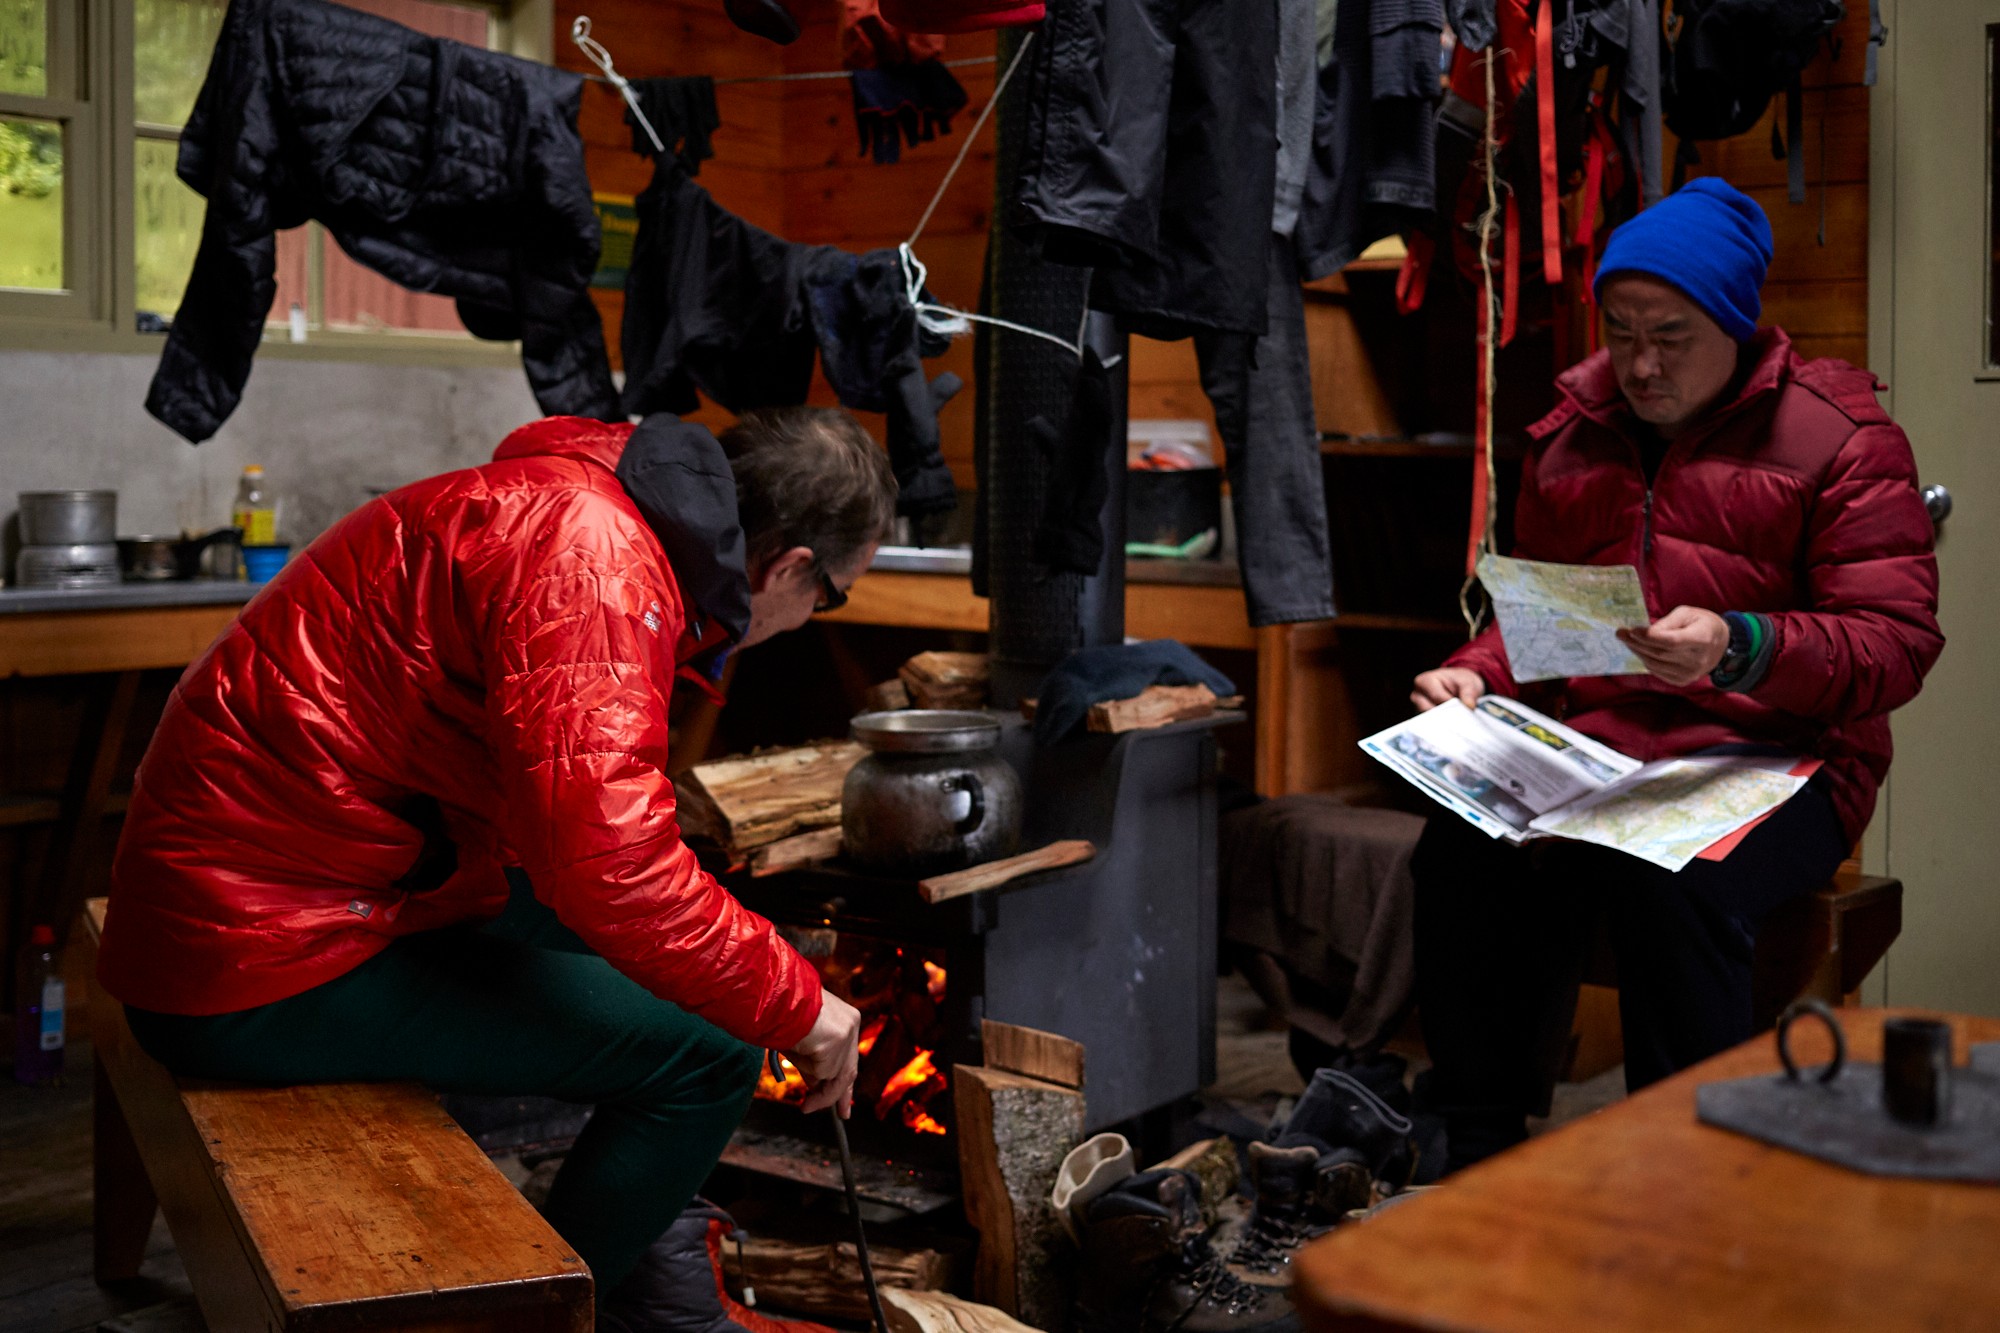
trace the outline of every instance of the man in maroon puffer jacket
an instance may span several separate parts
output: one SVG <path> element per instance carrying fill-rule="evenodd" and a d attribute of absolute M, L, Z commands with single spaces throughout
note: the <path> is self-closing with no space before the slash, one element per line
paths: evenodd
<path fill-rule="evenodd" d="M 892 523 L 896 486 L 885 455 L 850 416 L 800 407 L 750 415 L 722 437 L 663 413 L 634 426 L 559 416 L 515 430 L 487 464 L 419 481 L 361 506 L 308 546 L 181 677 L 143 761 L 115 860 L 98 973 L 145 1049 L 177 1074 L 266 1084 L 415 1079 L 447 1093 L 556 1097 L 596 1108 L 552 1186 L 545 1213 L 611 1297 L 710 1172 L 751 1099 L 765 1048 L 789 1052 L 814 1089 L 807 1108 L 847 1102 L 857 1067 L 858 1016 L 764 920 L 740 906 L 682 843 L 668 767 L 669 699 L 678 679 L 710 694 L 723 657 L 840 604 Z"/>
<path fill-rule="evenodd" d="M 1490 840 L 1450 813 L 1433 816 L 1415 854 L 1417 996 L 1433 1067 L 1424 1091 L 1446 1120 L 1454 1167 L 1522 1139 L 1526 1114 L 1545 1112 L 1584 950 L 1601 915 L 1616 955 L 1628 1087 L 1635 1090 L 1751 1035 L 1751 959 L 1758 921 L 1776 905 L 1824 884 L 1865 830 L 1892 753 L 1887 714 L 1913 698 L 1941 650 L 1932 526 L 1919 496 L 1909 441 L 1876 402 L 1874 377 L 1841 361 L 1800 359 L 1782 330 L 1755 328 L 1772 233 L 1758 204 L 1718 179 L 1701 177 L 1622 227 L 1609 241 L 1598 278 L 1607 347 L 1557 379 L 1563 402 L 1532 429 L 1516 516 L 1516 555 L 1549 562 L 1636 565 L 1654 623 L 1623 635 L 1649 674 L 1516 686 L 1497 628 L 1484 633 L 1414 683 L 1418 709 L 1489 693 L 1524 697 L 1606 744 L 1643 760 L 1749 747 L 1819 757 L 1824 768 L 1722 862 L 1696 861 L 1676 874 L 1601 846 L 1544 842 L 1521 848 Z"/>

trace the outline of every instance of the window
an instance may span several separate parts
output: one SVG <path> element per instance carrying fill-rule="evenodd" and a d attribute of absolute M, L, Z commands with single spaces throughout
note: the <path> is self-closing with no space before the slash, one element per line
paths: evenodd
<path fill-rule="evenodd" d="M 205 76 L 228 0 L 0 0 L 0 329 L 92 329 L 129 348 L 137 333 L 163 330 L 178 306 L 200 241 L 205 201 L 174 174 L 180 137 Z M 334 346 L 370 345 L 372 335 L 424 335 L 470 345 L 450 299 L 405 290 L 349 259 L 318 224 L 310 223 L 278 237 L 277 294 L 270 317 L 275 336 Z M 340 0 L 426 33 L 546 60 L 552 5 L 540 0 Z"/>

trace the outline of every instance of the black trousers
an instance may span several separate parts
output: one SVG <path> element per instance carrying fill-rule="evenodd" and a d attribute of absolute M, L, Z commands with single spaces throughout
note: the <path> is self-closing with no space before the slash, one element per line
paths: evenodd
<path fill-rule="evenodd" d="M 1573 1016 L 1575 990 L 1598 924 L 1604 923 L 1616 961 L 1628 1089 L 1636 1090 L 1752 1036 L 1752 963 L 1757 925 L 1775 906 L 1827 883 L 1850 847 L 1820 780 L 1814 779 L 1721 862 L 1696 861 L 1674 873 L 1609 848 L 1545 840 L 1520 848 L 1489 838 L 1447 811 L 1433 815 L 1413 856 L 1416 991 L 1432 1071 L 1425 1080 L 1426 1101 L 1446 1119 L 1452 1167 L 1468 1164 L 1525 1138 L 1525 1116 L 1544 1113 Z"/>

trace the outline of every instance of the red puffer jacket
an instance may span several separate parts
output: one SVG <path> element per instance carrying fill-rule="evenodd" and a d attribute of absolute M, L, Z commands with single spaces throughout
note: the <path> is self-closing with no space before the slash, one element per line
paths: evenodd
<path fill-rule="evenodd" d="M 1630 413 L 1602 350 L 1558 378 L 1564 402 L 1533 428 L 1516 517 L 1516 555 L 1555 562 L 1636 565 L 1654 618 L 1680 606 L 1764 613 L 1776 630 L 1776 648 L 1764 679 L 1748 692 L 1724 692 L 1705 683 L 1676 689 L 1648 675 L 1572 679 L 1546 700 L 1572 726 L 1642 760 L 1676 756 L 1727 743 L 1768 743 L 1824 758 L 1837 811 L 1850 838 L 1860 838 L 1892 756 L 1888 713 L 1913 698 L 1941 650 L 1932 523 L 1919 496 L 1910 443 L 1876 401 L 1872 375 L 1836 360 L 1802 361 L 1781 330 L 1765 329 L 1747 351 L 1755 360 L 1737 395 L 1675 440 L 1648 487 Z M 1488 629 L 1447 661 L 1480 672 L 1495 693 L 1518 693 L 1497 629 Z"/>
<path fill-rule="evenodd" d="M 143 1008 L 190 1015 L 236 1011 L 294 995 L 352 969 L 402 934 L 497 916 L 506 902 L 505 865 L 525 868 L 538 897 L 593 949 L 641 984 L 748 1042 L 789 1050 L 816 1020 L 822 994 L 816 971 L 700 868 L 680 837 L 667 767 L 669 693 L 682 662 L 725 636 L 696 609 L 706 587 L 729 604 L 727 559 L 688 569 L 735 542 L 735 610 L 748 609 L 728 464 L 706 430 L 661 417 L 640 425 L 632 462 L 661 438 L 672 491 L 721 497 L 690 520 L 713 531 L 654 525 L 615 472 L 634 427 L 555 417 L 515 431 L 486 465 L 424 480 L 362 506 L 308 547 L 181 678 L 141 767 L 117 855 L 99 973 L 110 994 Z M 440 818 L 457 867 L 412 887 L 430 860 L 420 825 Z"/>

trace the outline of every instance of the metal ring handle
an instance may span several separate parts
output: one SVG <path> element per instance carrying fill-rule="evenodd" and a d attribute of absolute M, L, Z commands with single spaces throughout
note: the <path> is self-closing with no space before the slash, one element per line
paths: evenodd
<path fill-rule="evenodd" d="M 954 830 L 961 836 L 969 835 L 979 828 L 985 819 L 985 808 L 983 785 L 975 774 L 967 772 L 946 779 L 942 785 L 947 792 L 963 792 L 969 797 L 967 814 L 956 821 Z"/>
<path fill-rule="evenodd" d="M 1838 1076 L 1845 1064 L 1847 1052 L 1844 1034 L 1833 1012 L 1822 1000 L 1808 998 L 1794 1001 L 1783 1013 L 1777 1023 L 1776 1039 L 1779 1056 L 1788 1077 L 1796 1081 L 1802 1076 L 1789 1047 L 1790 1027 L 1796 1018 L 1807 1015 L 1817 1017 L 1825 1025 L 1834 1043 L 1834 1057 L 1815 1077 L 1820 1084 L 1829 1084 Z"/>

